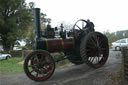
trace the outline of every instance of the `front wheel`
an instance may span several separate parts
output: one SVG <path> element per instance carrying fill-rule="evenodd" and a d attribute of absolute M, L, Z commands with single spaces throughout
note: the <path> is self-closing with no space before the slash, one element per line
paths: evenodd
<path fill-rule="evenodd" d="M 116 46 L 115 49 L 115 51 L 120 51 L 122 49 L 118 46 Z"/>
<path fill-rule="evenodd" d="M 31 53 L 25 58 L 24 65 L 24 71 L 27 76 L 31 79 L 37 81 L 42 81 L 46 80 L 51 77 L 54 72 L 55 68 L 55 64 L 53 59 L 49 52 L 42 50 L 39 50 L 35 51 Z"/>
<path fill-rule="evenodd" d="M 10 57 L 11 56 L 6 56 L 6 60 L 8 60 Z"/>

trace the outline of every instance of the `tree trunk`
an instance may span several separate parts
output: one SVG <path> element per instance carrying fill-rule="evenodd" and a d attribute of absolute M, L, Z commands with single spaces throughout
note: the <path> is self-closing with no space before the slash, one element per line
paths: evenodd
<path fill-rule="evenodd" d="M 2 37 L 2 44 L 4 52 L 5 53 L 9 53 L 10 49 L 11 49 L 11 45 L 7 38 L 8 37 Z"/>
<path fill-rule="evenodd" d="M 11 53 L 9 52 L 10 50 L 10 46 L 3 44 L 4 53 Z"/>

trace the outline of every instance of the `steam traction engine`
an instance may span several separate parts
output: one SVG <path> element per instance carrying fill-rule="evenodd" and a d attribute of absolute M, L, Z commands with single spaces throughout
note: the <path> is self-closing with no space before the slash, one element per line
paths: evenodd
<path fill-rule="evenodd" d="M 98 68 L 104 65 L 108 57 L 109 51 L 108 41 L 106 36 L 98 32 L 95 32 L 94 28 L 91 26 L 91 22 L 87 21 L 83 19 L 78 20 L 74 25 L 72 29 L 72 30 L 67 33 L 65 31 L 61 31 L 60 34 L 61 37 L 59 38 L 55 38 L 54 33 L 54 31 L 47 31 L 45 35 L 42 35 L 41 31 L 40 18 L 40 10 L 39 8 L 35 8 L 34 10 L 35 18 L 35 32 L 36 36 L 35 40 L 34 51 L 27 56 L 26 56 L 24 64 L 24 70 L 26 75 L 31 79 L 37 81 L 43 81 L 51 77 L 54 72 L 55 68 L 55 62 L 57 62 L 63 60 L 66 56 L 66 58 L 73 63 L 77 65 L 84 63 L 85 63 L 89 66 L 93 67 L 94 68 Z M 53 53 L 55 52 L 63 52 L 65 56 L 65 57 L 61 57 L 60 59 L 55 60 L 51 54 L 49 53 Z M 51 32 L 49 33 L 54 35 L 50 37 L 47 36 L 48 32 Z M 85 25 L 88 25 L 87 29 L 86 27 L 85 29 Z"/>

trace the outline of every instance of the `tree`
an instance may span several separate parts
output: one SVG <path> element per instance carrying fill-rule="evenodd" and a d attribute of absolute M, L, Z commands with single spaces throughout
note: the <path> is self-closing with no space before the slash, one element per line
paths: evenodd
<path fill-rule="evenodd" d="M 113 42 L 121 38 L 119 38 L 119 37 L 114 34 L 116 33 L 110 33 L 108 29 L 107 31 L 103 33 L 107 36 L 109 44 L 109 47 L 111 47 L 112 43 Z"/>
<path fill-rule="evenodd" d="M 13 50 L 14 45 L 15 45 L 17 40 L 20 40 L 24 38 L 26 36 L 24 35 L 27 29 L 28 29 L 27 27 L 31 24 L 32 20 L 32 13 L 31 11 L 25 2 L 25 0 L 0 0 L 0 31 L 1 43 L 3 47 L 4 51 L 4 52 L 8 53 L 12 48 Z"/>

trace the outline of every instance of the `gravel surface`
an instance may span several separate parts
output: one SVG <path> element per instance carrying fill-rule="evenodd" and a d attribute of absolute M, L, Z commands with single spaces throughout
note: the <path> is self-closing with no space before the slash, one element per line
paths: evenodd
<path fill-rule="evenodd" d="M 10 74 L 4 75 L 0 74 L 0 85 L 111 85 L 111 81 L 108 77 L 112 72 L 118 69 L 121 65 L 121 53 L 118 51 L 110 51 L 110 54 L 106 64 L 102 67 L 97 69 L 92 69 L 94 68 L 89 67 L 85 64 L 79 65 L 78 66 L 71 64 L 69 64 L 69 66 L 62 69 L 56 69 L 55 72 L 51 78 L 46 81 L 42 82 L 36 82 L 29 79 L 24 73 Z"/>

